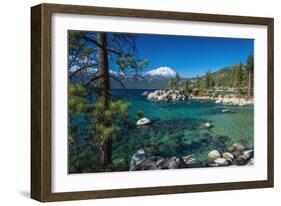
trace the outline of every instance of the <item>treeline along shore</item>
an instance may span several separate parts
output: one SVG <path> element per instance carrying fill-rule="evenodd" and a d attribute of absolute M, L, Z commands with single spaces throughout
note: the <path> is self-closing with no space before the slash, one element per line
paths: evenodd
<path fill-rule="evenodd" d="M 164 102 L 184 101 L 188 99 L 213 100 L 217 103 L 228 105 L 237 105 L 241 106 L 253 104 L 253 85 L 254 77 L 253 73 L 254 71 L 253 56 L 249 54 L 246 65 L 241 63 L 218 71 L 213 73 L 209 69 L 202 77 L 196 76 L 195 78 L 187 79 L 181 79 L 178 73 L 168 81 L 167 89 L 158 90 L 151 92 L 144 92 L 143 95 L 147 97 L 148 100 L 153 101 L 166 101 Z"/>

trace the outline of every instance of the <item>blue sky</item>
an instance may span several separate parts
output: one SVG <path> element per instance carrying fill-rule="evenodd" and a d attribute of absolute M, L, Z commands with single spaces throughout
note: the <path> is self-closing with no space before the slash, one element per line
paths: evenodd
<path fill-rule="evenodd" d="M 137 41 L 136 41 L 138 52 L 138 56 L 141 58 L 148 58 L 149 64 L 146 70 L 151 70 L 163 66 L 169 67 L 176 71 L 183 77 L 193 77 L 197 75 L 203 75 L 210 68 L 212 72 L 231 65 L 240 63 L 246 63 L 248 55 L 253 54 L 254 40 L 245 39 L 223 38 L 196 37 L 188 36 L 179 36 L 157 35 L 137 35 Z"/>

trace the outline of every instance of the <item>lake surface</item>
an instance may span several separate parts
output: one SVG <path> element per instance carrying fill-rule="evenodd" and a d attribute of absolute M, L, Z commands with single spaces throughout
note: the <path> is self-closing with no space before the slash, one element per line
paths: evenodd
<path fill-rule="evenodd" d="M 128 94 L 123 90 L 113 90 L 113 96 L 130 102 L 131 106 L 129 112 L 129 118 L 132 125 L 131 129 L 124 128 L 113 140 L 113 152 L 112 157 L 113 163 L 123 160 L 130 162 L 132 155 L 139 149 L 144 148 L 150 155 L 157 155 L 165 157 L 178 156 L 184 156 L 192 154 L 196 159 L 203 163 L 206 161 L 207 154 L 211 150 L 216 149 L 223 152 L 231 143 L 238 142 L 243 144 L 248 148 L 253 148 L 254 144 L 254 106 L 225 106 L 216 104 L 212 101 L 190 100 L 179 102 L 149 102 L 142 94 L 145 90 L 128 90 Z M 152 124 L 143 126 L 136 126 L 136 112 L 141 110 L 144 114 L 144 116 L 152 121 Z M 85 122 L 76 119 L 72 124 L 80 125 L 81 135 L 87 130 Z M 210 130 L 203 127 L 206 122 L 210 122 L 213 126 Z M 222 113 L 221 109 L 228 109 L 234 113 Z"/>
<path fill-rule="evenodd" d="M 254 126 L 253 117 L 253 106 L 225 106 L 216 104 L 212 101 L 190 100 L 179 102 L 154 102 L 148 101 L 145 97 L 141 95 L 145 90 L 129 90 L 129 97 L 122 91 L 115 92 L 117 96 L 122 97 L 131 103 L 131 108 L 129 114 L 131 122 L 136 122 L 136 112 L 140 110 L 143 111 L 145 117 L 152 120 L 153 124 L 139 127 L 135 127 L 121 134 L 122 139 L 114 144 L 114 148 L 113 159 L 120 158 L 117 156 L 127 156 L 129 159 L 138 149 L 147 147 L 152 150 L 160 150 L 154 152 L 162 156 L 179 156 L 192 154 L 203 161 L 206 157 L 208 152 L 213 149 L 225 150 L 228 145 L 235 142 L 239 142 L 250 148 L 253 147 Z M 206 122 L 210 122 L 213 126 L 210 130 L 203 127 Z M 235 113 L 222 113 L 221 109 L 228 109 Z M 158 147 L 153 144 L 159 144 Z"/>

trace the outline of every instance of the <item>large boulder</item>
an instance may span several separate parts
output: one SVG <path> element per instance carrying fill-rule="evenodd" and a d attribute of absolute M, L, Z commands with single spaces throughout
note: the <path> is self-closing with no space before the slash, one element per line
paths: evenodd
<path fill-rule="evenodd" d="M 245 146 L 241 145 L 243 144 L 238 143 L 234 143 L 234 144 L 229 147 L 228 146 L 228 151 L 233 154 L 235 158 L 236 158 L 241 155 L 242 155 L 244 150 L 245 150 Z"/>
<path fill-rule="evenodd" d="M 221 156 L 220 152 L 216 150 L 212 150 L 212 151 L 208 153 L 208 157 L 207 158 L 209 162 L 213 162 L 217 159 L 221 157 Z"/>
<path fill-rule="evenodd" d="M 144 117 L 144 118 L 139 119 L 136 123 L 137 126 L 138 124 L 138 126 L 150 124 L 152 122 L 150 120 Z"/>
<path fill-rule="evenodd" d="M 136 166 L 140 164 L 142 162 L 148 158 L 148 156 L 144 149 L 139 149 L 132 157 L 130 165 L 130 170 L 135 170 Z"/>

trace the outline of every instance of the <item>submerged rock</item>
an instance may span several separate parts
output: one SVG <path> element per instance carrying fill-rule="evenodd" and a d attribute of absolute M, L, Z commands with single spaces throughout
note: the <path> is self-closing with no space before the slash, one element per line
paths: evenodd
<path fill-rule="evenodd" d="M 144 117 L 144 118 L 139 119 L 136 123 L 136 125 L 140 126 L 141 125 L 146 125 L 151 123 L 151 121 L 147 118 Z"/>
<path fill-rule="evenodd" d="M 204 125 L 205 128 L 211 128 L 212 126 L 213 125 L 209 122 L 206 122 Z"/>
<path fill-rule="evenodd" d="M 227 109 L 222 109 L 221 111 L 222 113 L 226 113 L 231 112 Z"/>

